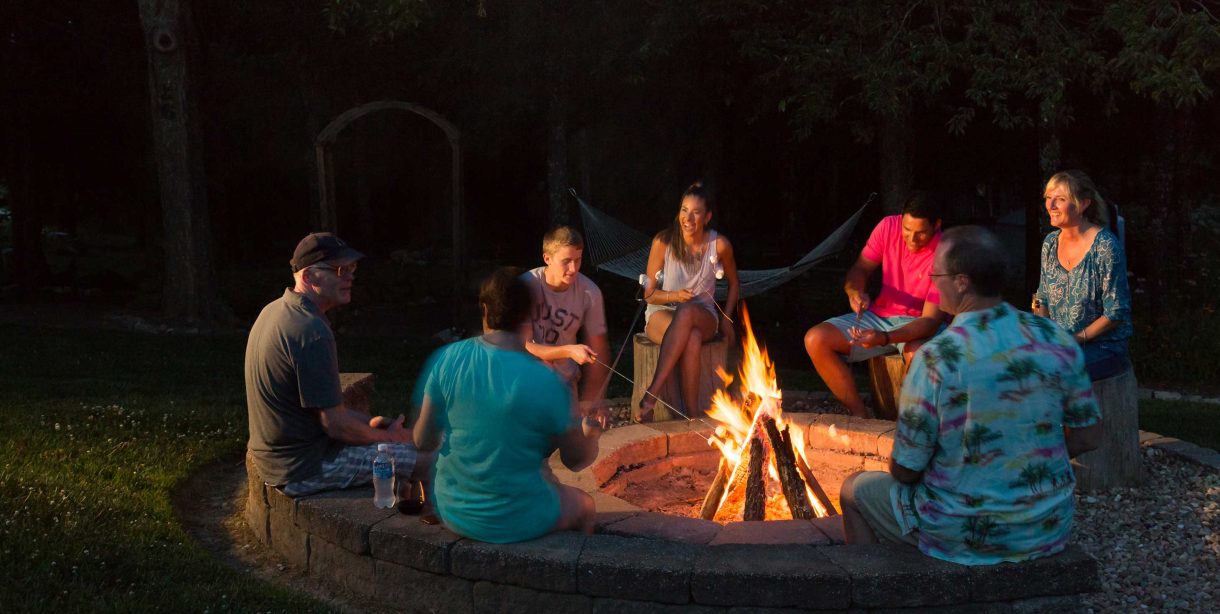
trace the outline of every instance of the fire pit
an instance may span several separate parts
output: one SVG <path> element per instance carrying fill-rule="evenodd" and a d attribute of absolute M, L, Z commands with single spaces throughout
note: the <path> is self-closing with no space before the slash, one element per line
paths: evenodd
<path fill-rule="evenodd" d="M 494 545 L 464 539 L 439 526 L 424 525 L 416 518 L 372 507 L 368 487 L 292 499 L 264 485 L 247 456 L 250 489 L 245 515 L 255 537 L 293 567 L 324 584 L 370 598 L 397 610 L 446 612 L 523 611 L 539 612 L 666 611 L 682 603 L 702 612 L 744 607 L 856 610 L 949 607 L 969 611 L 1078 611 L 1079 593 L 1097 590 L 1097 562 L 1074 546 L 1061 555 L 1025 563 L 972 568 L 933 560 L 908 547 L 843 545 L 840 517 L 769 521 L 703 520 L 698 514 L 724 455 L 708 445 L 716 426 L 710 422 L 633 425 L 605 432 L 597 462 L 581 473 L 556 470 L 557 478 L 593 494 L 599 509 L 596 534 L 559 533 L 521 544 Z M 834 507 L 841 477 L 859 469 L 884 469 L 893 439 L 894 424 L 835 415 L 794 413 L 781 416 L 795 443 L 798 431 L 804 434 L 803 452 Z M 784 401 L 812 400 L 785 390 Z M 689 477 L 688 496 L 676 485 Z M 656 503 L 644 501 L 650 488 Z"/>

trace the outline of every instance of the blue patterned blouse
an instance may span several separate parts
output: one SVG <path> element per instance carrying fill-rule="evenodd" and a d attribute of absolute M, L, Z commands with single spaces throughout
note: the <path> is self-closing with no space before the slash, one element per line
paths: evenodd
<path fill-rule="evenodd" d="M 1116 236 L 1108 229 L 1102 228 L 1096 236 L 1092 245 L 1078 265 L 1069 271 L 1062 266 L 1057 255 L 1060 230 L 1056 230 L 1047 235 L 1042 246 L 1040 285 L 1036 295 L 1049 310 L 1050 318 L 1072 334 L 1078 333 L 1102 315 L 1118 323 L 1116 327 L 1089 341 L 1089 345 L 1097 344 L 1098 349 L 1123 354 L 1127 352 L 1126 342 L 1132 335 L 1131 312 L 1131 298 L 1126 272 L 1126 260 L 1123 248 Z"/>

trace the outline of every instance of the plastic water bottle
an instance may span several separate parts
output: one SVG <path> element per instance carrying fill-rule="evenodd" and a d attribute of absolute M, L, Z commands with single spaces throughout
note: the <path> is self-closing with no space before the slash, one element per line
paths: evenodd
<path fill-rule="evenodd" d="M 383 443 L 377 446 L 378 452 L 373 462 L 374 505 L 378 508 L 389 508 L 395 505 L 395 496 L 393 483 L 394 473 L 394 463 L 389 444 Z"/>

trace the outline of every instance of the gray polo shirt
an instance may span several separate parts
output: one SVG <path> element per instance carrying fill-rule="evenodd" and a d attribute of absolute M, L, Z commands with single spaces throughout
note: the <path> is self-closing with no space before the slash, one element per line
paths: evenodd
<path fill-rule="evenodd" d="M 245 354 L 245 378 L 250 436 L 248 448 L 263 479 L 269 484 L 278 485 L 310 478 L 320 472 L 322 461 L 335 453 L 338 449 L 322 428 L 318 410 L 339 405 L 342 401 L 335 341 L 327 319 L 312 301 L 287 288 L 283 296 L 264 307 L 251 330 Z"/>

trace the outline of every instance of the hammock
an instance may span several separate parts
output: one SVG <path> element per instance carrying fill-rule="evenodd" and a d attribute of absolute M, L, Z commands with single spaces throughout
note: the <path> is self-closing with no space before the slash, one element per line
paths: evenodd
<path fill-rule="evenodd" d="M 635 280 L 645 271 L 652 238 L 586 203 L 574 190 L 569 190 L 579 203 L 586 237 L 586 250 L 599 269 Z M 847 239 L 859 220 L 864 210 L 871 201 L 872 197 L 824 240 L 791 266 L 759 270 L 739 270 L 738 275 L 741 287 L 740 298 L 747 298 L 772 289 L 800 275 L 817 264 L 837 254 L 845 247 Z M 727 294 L 727 282 L 717 281 L 716 300 L 723 300 Z"/>

